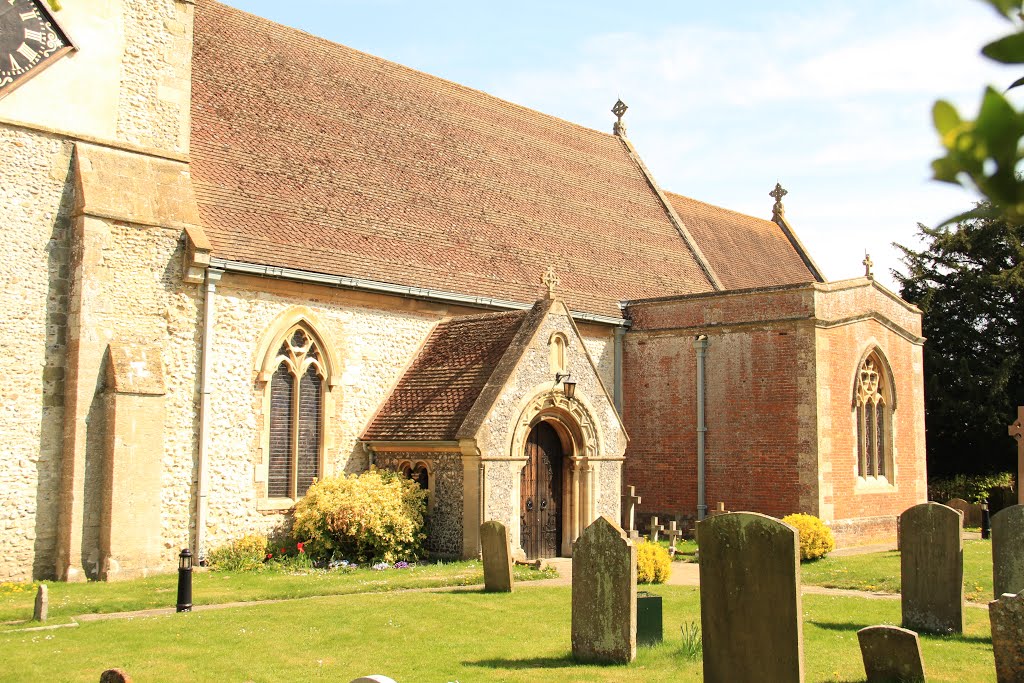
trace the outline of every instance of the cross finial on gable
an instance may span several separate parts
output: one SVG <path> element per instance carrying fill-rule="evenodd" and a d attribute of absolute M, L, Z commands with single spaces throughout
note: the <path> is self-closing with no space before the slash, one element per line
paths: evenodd
<path fill-rule="evenodd" d="M 778 219 L 784 216 L 784 208 L 782 202 L 782 198 L 788 194 L 788 191 L 782 188 L 781 184 L 777 182 L 774 190 L 769 193 L 769 196 L 774 198 L 775 202 L 773 206 L 773 219 Z"/>
<path fill-rule="evenodd" d="M 611 110 L 611 112 L 617 116 L 617 120 L 613 127 L 613 132 L 615 135 L 624 136 L 626 135 L 626 127 L 622 119 L 623 115 L 628 111 L 628 106 L 619 98 Z"/>
<path fill-rule="evenodd" d="M 862 263 L 865 267 L 865 277 L 869 279 L 873 279 L 873 271 L 872 273 L 873 262 L 869 254 L 865 251 L 865 257 Z"/>
<path fill-rule="evenodd" d="M 553 266 L 549 266 L 549 267 L 541 280 L 543 284 L 548 288 L 546 299 L 554 299 L 554 293 L 556 286 L 560 285 L 560 280 L 556 275 Z"/>

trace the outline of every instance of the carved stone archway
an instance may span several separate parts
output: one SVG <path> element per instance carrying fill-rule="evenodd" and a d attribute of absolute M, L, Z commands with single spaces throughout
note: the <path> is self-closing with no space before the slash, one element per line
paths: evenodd
<path fill-rule="evenodd" d="M 518 464 L 518 473 L 513 482 L 513 510 L 519 511 L 521 495 L 520 477 L 527 463 L 524 448 L 531 432 L 538 423 L 544 422 L 553 427 L 562 442 L 564 455 L 561 556 L 571 556 L 573 542 L 596 517 L 596 497 L 594 469 L 589 460 L 602 453 L 602 441 L 600 427 L 587 401 L 579 396 L 569 400 L 562 391 L 547 386 L 535 392 L 525 401 L 512 432 L 509 457 Z M 522 545 L 519 524 L 510 529 L 512 545 L 521 551 Z"/>

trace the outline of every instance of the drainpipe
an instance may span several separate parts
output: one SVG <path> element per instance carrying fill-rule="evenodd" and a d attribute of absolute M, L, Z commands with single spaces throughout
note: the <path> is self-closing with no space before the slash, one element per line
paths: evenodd
<path fill-rule="evenodd" d="M 207 458 L 210 448 L 210 439 L 209 426 L 212 416 L 210 412 L 210 379 L 212 363 L 212 348 L 215 312 L 216 286 L 223 274 L 223 269 L 207 268 L 206 273 L 204 297 L 204 326 L 201 344 L 200 397 L 199 424 L 199 440 L 197 460 L 196 521 L 194 540 L 194 555 L 201 565 L 206 563 L 205 535 L 208 507 L 209 472 Z"/>
<path fill-rule="evenodd" d="M 625 331 L 625 327 L 617 326 L 614 330 L 614 341 L 613 350 L 614 362 L 614 375 L 613 398 L 615 407 L 621 417 L 622 413 L 623 373 L 623 336 Z"/>
<path fill-rule="evenodd" d="M 696 370 L 697 422 L 697 517 L 698 521 L 705 519 L 707 511 L 705 495 L 705 436 L 706 432 L 705 417 L 705 365 L 706 353 L 709 343 L 707 335 L 698 335 L 693 344 L 696 354 L 697 365 Z"/>

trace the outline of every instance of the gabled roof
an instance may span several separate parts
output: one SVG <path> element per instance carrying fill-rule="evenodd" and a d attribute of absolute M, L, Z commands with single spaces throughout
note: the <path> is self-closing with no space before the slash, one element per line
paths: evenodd
<path fill-rule="evenodd" d="M 727 290 L 763 287 L 816 281 L 815 277 L 781 226 L 770 220 L 760 219 L 668 192 L 667 196 L 677 214 L 700 246 L 703 253 Z"/>
<path fill-rule="evenodd" d="M 553 264 L 561 278 L 560 295 L 573 310 L 618 317 L 620 300 L 707 292 L 714 289 L 638 165 L 618 137 L 573 124 L 207 0 L 196 1 L 192 78 L 191 170 L 202 222 L 217 258 L 528 303 L 540 294 L 539 276 Z M 731 224 L 710 224 L 698 243 L 703 250 L 713 250 L 711 243 L 733 235 Z M 725 258 L 717 275 L 729 283 L 732 262 Z M 765 251 L 758 244 L 742 246 L 754 254 Z M 733 241 L 762 236 L 739 232 Z M 733 279 L 746 277 L 741 263 Z"/>
<path fill-rule="evenodd" d="M 537 318 L 535 308 L 531 311 L 519 311 L 462 316 L 443 321 L 436 326 L 413 362 L 364 432 L 362 439 L 369 441 L 455 441 L 460 428 L 526 321 Z"/>

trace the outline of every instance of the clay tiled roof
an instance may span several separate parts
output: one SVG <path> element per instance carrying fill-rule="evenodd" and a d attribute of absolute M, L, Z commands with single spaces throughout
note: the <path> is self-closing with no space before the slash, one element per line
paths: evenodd
<path fill-rule="evenodd" d="M 666 193 L 675 211 L 694 238 L 726 290 L 812 282 L 816 278 L 781 227 L 772 221 L 757 218 L 708 204 L 675 193 Z"/>
<path fill-rule="evenodd" d="M 438 324 L 413 362 L 363 434 L 362 439 L 370 441 L 452 441 L 516 335 L 530 315 L 530 310 L 455 317 Z"/>
<path fill-rule="evenodd" d="M 553 264 L 561 280 L 559 293 L 574 310 L 619 316 L 618 300 L 710 291 L 711 286 L 640 170 L 618 137 L 588 129 L 303 33 L 208 0 L 196 2 L 192 87 L 191 169 L 203 224 L 216 257 L 532 303 L 543 290 L 538 278 Z"/>

